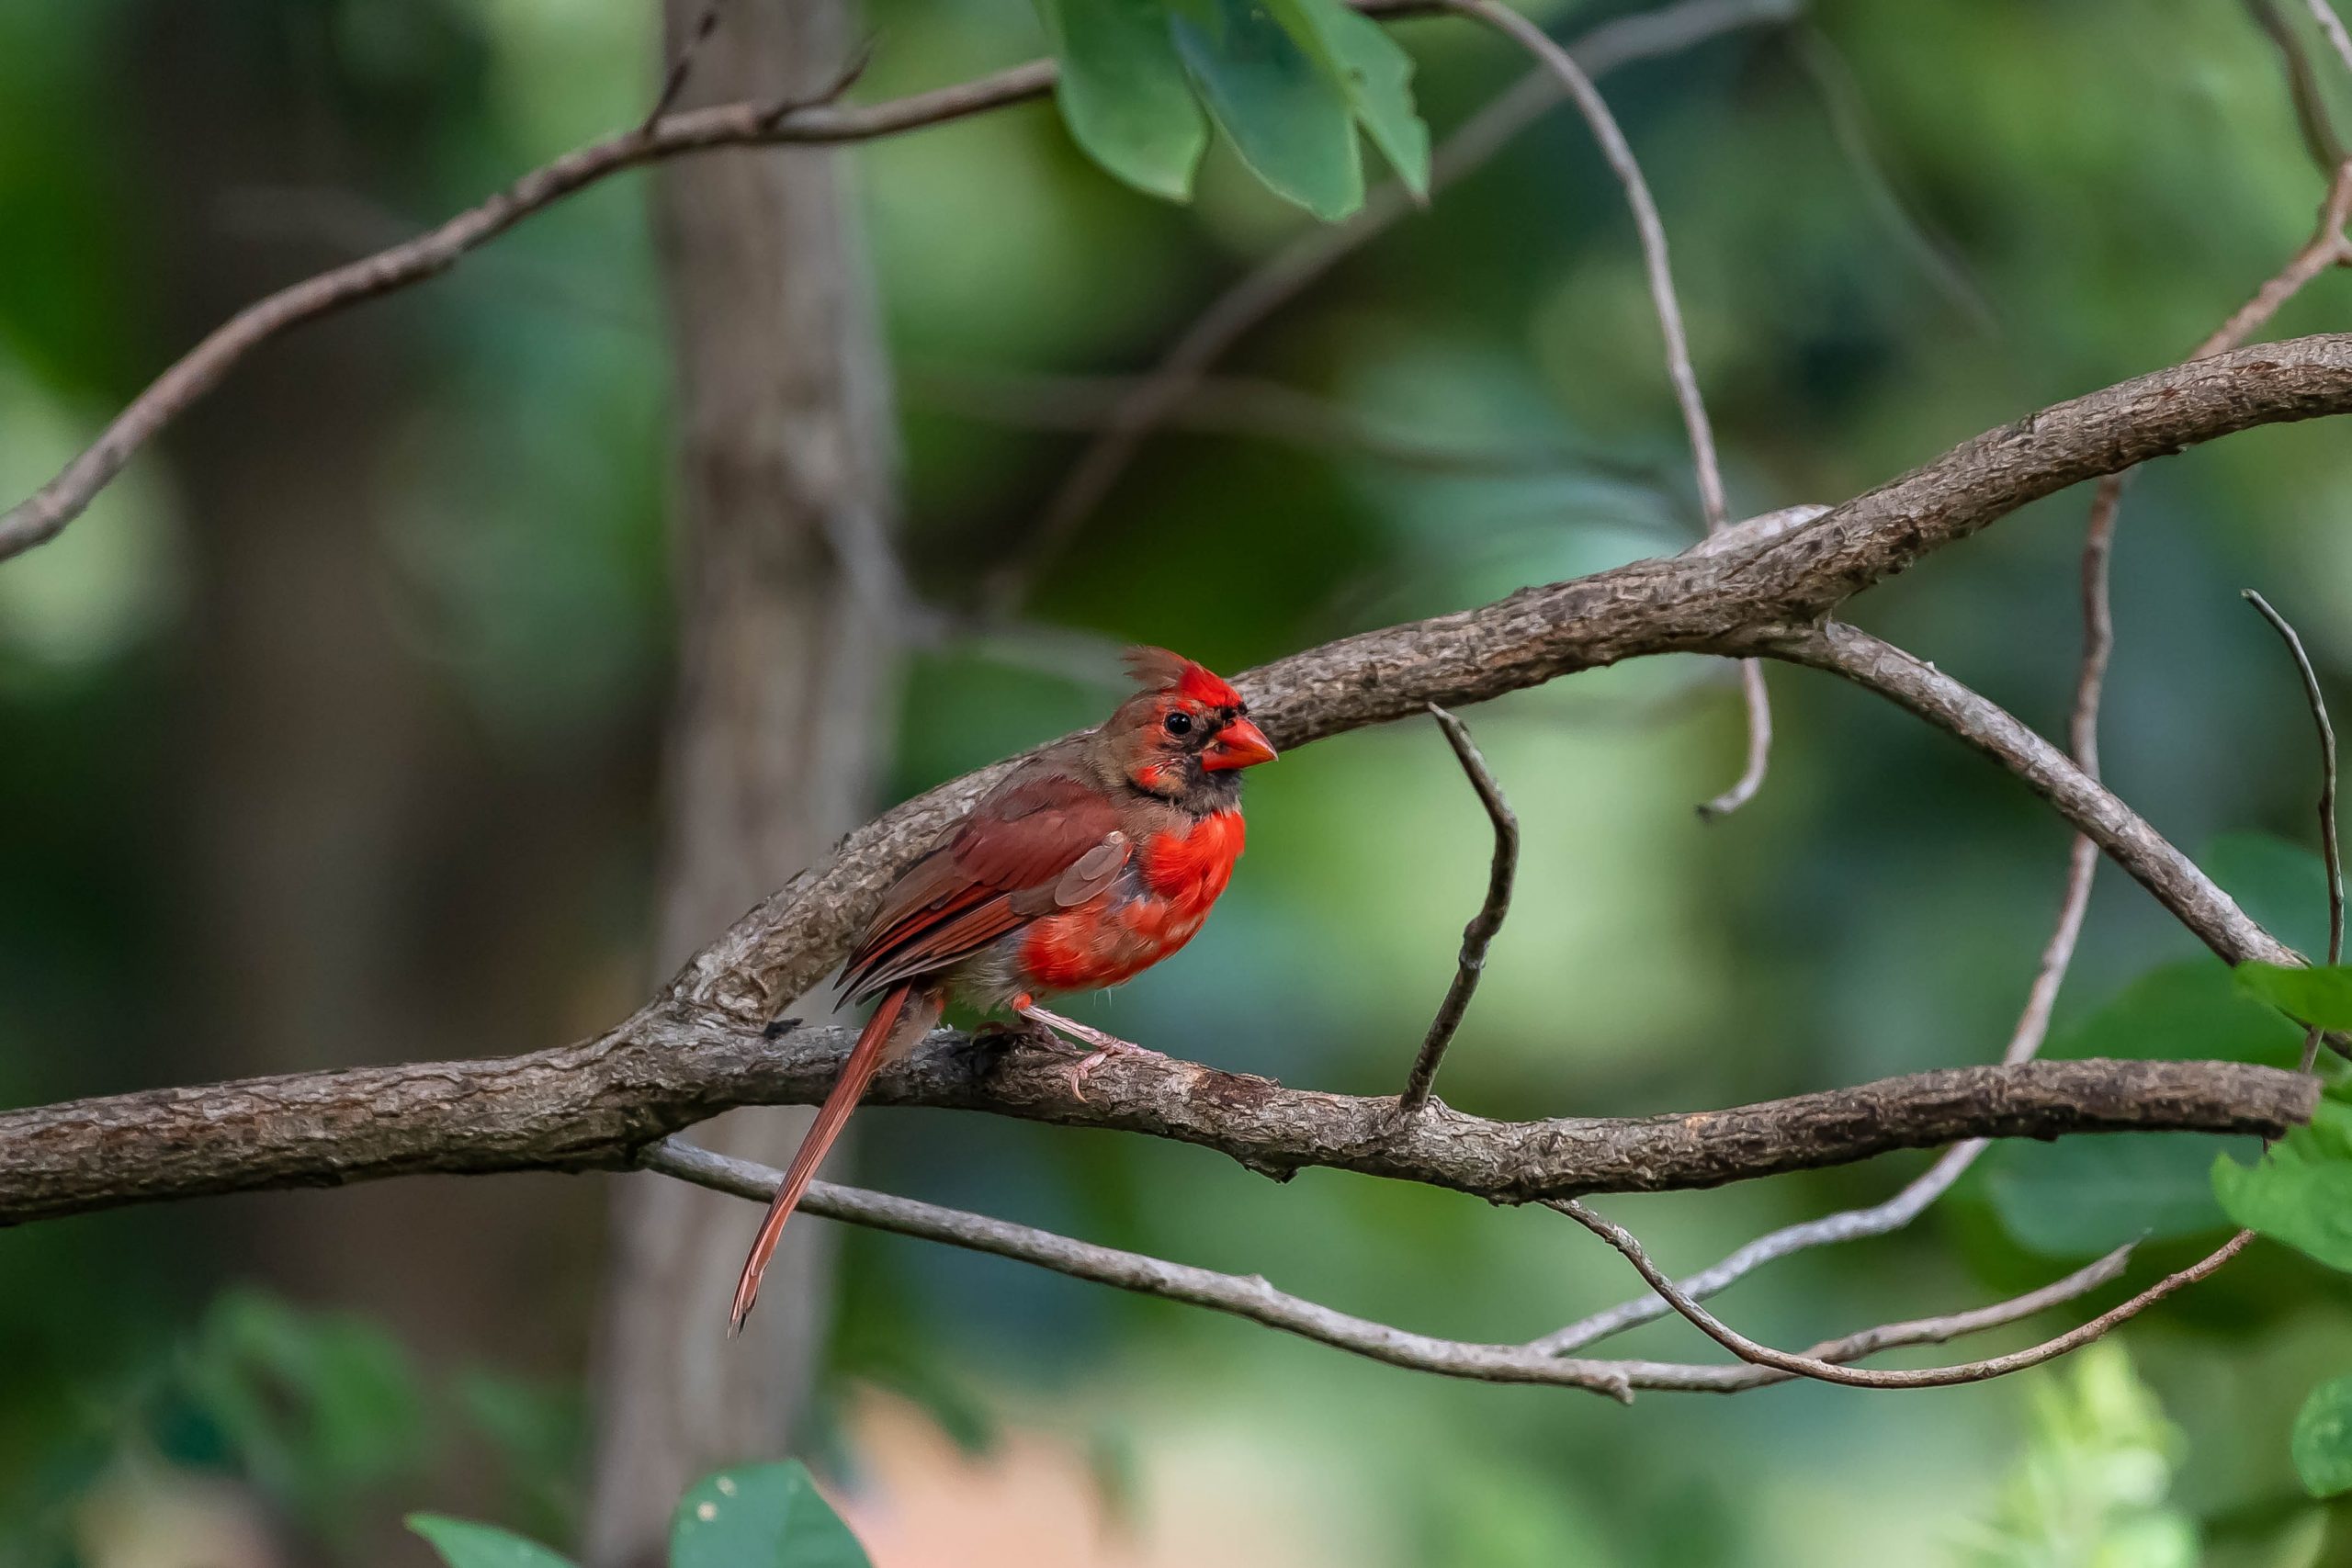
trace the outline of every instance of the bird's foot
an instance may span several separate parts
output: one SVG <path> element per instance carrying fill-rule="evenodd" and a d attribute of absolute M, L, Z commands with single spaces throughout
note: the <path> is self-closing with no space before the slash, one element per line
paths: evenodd
<path fill-rule="evenodd" d="M 802 1020 L 797 1017 L 784 1017 L 770 1021 L 762 1030 L 763 1039 L 772 1041 L 780 1039 L 801 1027 Z"/>
<path fill-rule="evenodd" d="M 1125 1040 L 1075 1021 L 1033 1005 L 1019 1010 L 1019 1017 L 1089 1048 L 1087 1054 L 1067 1070 L 1073 1097 L 1084 1101 L 1083 1084 L 1095 1069 L 1114 1055 L 1160 1057 L 1163 1054 Z"/>

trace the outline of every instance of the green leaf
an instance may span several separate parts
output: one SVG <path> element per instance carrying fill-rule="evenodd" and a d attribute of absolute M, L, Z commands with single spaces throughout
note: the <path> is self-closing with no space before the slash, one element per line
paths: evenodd
<path fill-rule="evenodd" d="M 2306 1399 L 2294 1422 L 2290 1446 L 2294 1465 L 2307 1490 L 2315 1497 L 2329 1497 L 2352 1490 L 2352 1377 L 2340 1377 L 2316 1386 Z"/>
<path fill-rule="evenodd" d="M 2271 1009 L 2237 987 L 2232 971 L 2216 959 L 2202 957 L 2160 966 L 2139 978 L 2086 1018 L 2057 1035 L 2042 1055 L 2054 1060 L 2107 1057 L 2132 1059 L 2225 1059 L 2289 1066 L 2299 1061 L 2301 1032 Z"/>
<path fill-rule="evenodd" d="M 698 1483 L 682 1498 L 673 1524 L 671 1568 L 870 1568 L 869 1559 L 853 1533 L 819 1493 L 805 1465 L 796 1461 L 721 1472 Z"/>
<path fill-rule="evenodd" d="M 1430 180 L 1430 145 L 1427 126 L 1417 112 L 1410 87 L 1414 66 L 1409 54 L 1377 23 L 1338 0 L 1272 0 L 1286 28 L 1340 87 L 1355 118 L 1417 198 L 1426 198 Z"/>
<path fill-rule="evenodd" d="M 1259 0 L 1173 0 L 1170 23 L 1177 50 L 1212 116 L 1245 164 L 1272 190 L 1328 220 L 1343 218 L 1362 205 L 1363 175 L 1351 107 L 1344 91 Z"/>
<path fill-rule="evenodd" d="M 2286 1243 L 2335 1269 L 2352 1271 L 2352 1109 L 2332 1100 L 2321 1100 L 2310 1124 L 2291 1131 L 2253 1166 L 2240 1166 L 2224 1156 L 2216 1161 L 2212 1174 L 2215 1191 L 2225 1212 L 2239 1224 Z"/>
<path fill-rule="evenodd" d="M 1077 143 L 1109 173 L 1149 194 L 1181 202 L 1190 199 L 1193 175 L 1207 141 L 1207 122 L 1193 95 L 1170 30 L 1170 17 L 1160 0 L 1036 0 L 1060 70 L 1056 96 L 1064 119 Z"/>
<path fill-rule="evenodd" d="M 413 1514 L 405 1518 L 406 1527 L 428 1541 L 449 1568 L 573 1568 L 567 1559 L 535 1541 L 492 1526 L 428 1514 Z"/>
<path fill-rule="evenodd" d="M 2217 1150 L 2229 1147 L 2249 1156 L 2260 1151 L 2253 1138 L 2225 1141 L 2190 1132 L 2070 1137 L 2048 1145 L 2004 1140 L 1983 1157 L 1982 1190 L 2007 1234 L 2020 1247 L 2042 1256 L 2065 1258 L 2094 1256 L 2134 1239 L 2169 1240 L 2220 1229 L 2229 1223 L 2216 1197 L 2211 1173 Z"/>
<path fill-rule="evenodd" d="M 2239 987 L 2307 1024 L 2316 1024 L 2330 1030 L 2352 1029 L 2352 966 L 2296 967 L 2249 962 L 2239 965 L 2233 972 Z"/>

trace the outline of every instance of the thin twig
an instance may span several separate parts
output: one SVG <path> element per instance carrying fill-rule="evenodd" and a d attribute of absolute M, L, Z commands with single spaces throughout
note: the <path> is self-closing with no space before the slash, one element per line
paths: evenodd
<path fill-rule="evenodd" d="M 707 0 L 703 8 L 669 64 L 655 100 L 639 129 L 642 136 L 653 135 L 659 121 L 675 107 L 689 79 L 696 54 L 714 32 L 719 21 L 720 0 Z"/>
<path fill-rule="evenodd" d="M 2278 310 L 2316 276 L 2332 266 L 2352 263 L 2352 243 L 2347 243 L 2343 231 L 2352 219 L 2352 161 L 2335 167 L 2312 236 L 2281 270 L 2259 288 L 2256 294 L 2193 352 L 2190 360 L 2205 359 L 2240 345 L 2272 320 Z"/>
<path fill-rule="evenodd" d="M 2278 0 L 2245 0 L 2250 15 L 2278 52 L 2301 135 L 2310 153 L 2324 174 L 2345 162 L 2346 152 L 2335 131 L 2324 92 L 2300 33 L 2282 10 Z"/>
<path fill-rule="evenodd" d="M 2352 32 L 2347 32 L 2346 25 L 2328 0 L 2308 0 L 2308 7 L 2315 22 L 2347 71 L 2352 73 Z"/>
<path fill-rule="evenodd" d="M 1571 53 L 1523 16 L 1490 0 L 1445 0 L 1446 7 L 1481 22 L 1520 44 L 1557 78 L 1589 126 L 1624 193 L 1639 238 L 1646 283 L 1664 343 L 1667 371 L 1692 452 L 1694 472 L 1707 532 L 1714 532 L 1730 519 L 1711 423 L 1691 363 L 1685 324 L 1672 276 L 1667 234 L 1657 205 L 1628 141 L 1591 79 Z"/>
<path fill-rule="evenodd" d="M 1342 222 L 1310 227 L 1213 298 L 1105 418 L 1103 433 L 1088 445 L 1045 503 L 1019 558 L 999 572 L 986 590 L 986 614 L 1001 616 L 1016 612 L 1125 475 L 1151 432 L 1184 405 L 1194 387 L 1242 338 L 1369 243 L 1425 207 L 1398 179 L 1374 188 L 1361 209 Z M 1685 0 L 1655 11 L 1621 17 L 1593 28 L 1567 47 L 1589 75 L 1599 77 L 1630 62 L 1674 54 L 1738 28 L 1787 20 L 1797 13 L 1797 0 Z M 1551 70 L 1538 65 L 1451 133 L 1433 152 L 1428 189 L 1430 197 L 1475 172 L 1562 100 L 1564 90 Z"/>
<path fill-rule="evenodd" d="M 1559 80 L 1589 128 L 1623 191 L 1639 238 L 1646 283 L 1663 341 L 1667 373 L 1687 433 L 1706 532 L 1713 534 L 1731 521 L 1714 438 L 1690 354 L 1687 331 L 1673 278 L 1667 234 L 1657 207 L 1627 139 L 1594 83 L 1571 55 L 1533 22 L 1494 0 L 1443 0 L 1447 7 L 1479 21 L 1519 43 Z M 1709 819 L 1738 809 L 1760 791 L 1769 767 L 1771 733 L 1770 700 L 1760 663 L 1752 660 L 1744 662 L 1742 683 L 1748 739 L 1746 766 L 1733 786 L 1698 808 Z"/>
<path fill-rule="evenodd" d="M 1506 919 L 1515 877 L 1520 839 L 1518 823 L 1501 788 L 1461 719 L 1433 702 L 1426 708 L 1440 727 L 1488 815 L 1494 836 L 1488 886 L 1480 908 L 1464 929 L 1456 971 L 1426 1034 L 1397 1101 L 1400 1111 L 1415 1112 L 1427 1104 L 1444 1053 L 1464 1017 L 1483 973 L 1489 946 Z"/>
<path fill-rule="evenodd" d="M 871 106 L 836 106 L 864 60 L 864 55 L 818 93 L 672 113 L 646 129 L 632 127 L 560 156 L 422 235 L 282 288 L 248 306 L 204 338 L 134 398 L 90 446 L 34 495 L 0 514 L 0 560 L 51 539 L 79 514 L 141 447 L 214 387 L 248 354 L 295 326 L 431 278 L 528 217 L 620 172 L 700 152 L 732 146 L 848 142 L 902 133 L 1036 97 L 1051 90 L 1056 76 L 1051 61 L 1032 62 L 977 80 Z"/>
<path fill-rule="evenodd" d="M 1943 1367 L 1903 1370 L 1873 1370 L 1847 1367 L 1818 1356 L 1778 1350 L 1739 1334 L 1683 1292 L 1650 1258 L 1631 1232 L 1571 1199 L 1548 1205 L 1579 1223 L 1616 1248 L 1674 1309 L 1705 1334 L 1747 1362 L 1798 1376 L 1849 1386 L 1876 1389 L 1939 1387 L 1986 1381 L 2052 1360 L 2097 1339 L 2185 1286 L 2208 1277 L 2249 1244 L 2255 1233 L 2242 1230 L 2211 1254 L 2065 1334 L 2008 1355 Z"/>
<path fill-rule="evenodd" d="M 1772 713 L 1761 660 L 1750 659 L 1738 661 L 1739 677 L 1747 719 L 1747 751 L 1742 774 L 1723 794 L 1694 807 L 1702 820 L 1712 820 L 1737 810 L 1755 797 L 1767 779 L 1772 739 Z"/>
<path fill-rule="evenodd" d="M 1226 1274 L 1070 1238 L 1014 1223 L 822 1181 L 812 1183 L 802 1209 L 834 1219 L 1020 1261 L 1092 1282 L 1225 1313 L 1395 1366 L 1476 1381 L 1577 1387 L 1625 1401 L 1637 1390 L 1735 1393 L 1784 1380 L 1785 1373 L 1758 1367 L 1567 1359 L 1517 1345 L 1471 1342 L 1424 1336 L 1346 1314 L 1275 1289 L 1263 1277 Z M 1950 1314 L 1882 1325 L 1814 1347 L 1810 1355 L 1826 1363 L 1848 1360 L 1899 1346 L 1942 1342 L 2010 1324 L 2098 1289 L 2119 1274 L 2129 1254 L 2127 1248 L 2052 1283 L 2007 1301 Z M 646 1169 L 757 1201 L 768 1201 L 781 1179 L 778 1171 L 670 1138 L 647 1146 L 638 1161 Z"/>
<path fill-rule="evenodd" d="M 2293 626 L 2257 591 L 2247 589 L 2242 594 L 2283 639 L 2296 665 L 2319 739 L 2322 766 L 2322 779 L 2317 808 L 2328 884 L 2329 909 L 2328 963 L 2335 965 L 2342 961 L 2346 924 L 2346 897 L 2336 818 L 2337 755 L 2335 737 L 2318 678 L 2302 642 Z M 2306 1073 L 2312 1072 L 2324 1031 L 2314 1024 L 2308 1030 L 2300 1066 Z"/>
<path fill-rule="evenodd" d="M 1997 333 L 1999 323 L 1984 292 L 1946 242 L 1929 232 L 1927 223 L 1908 208 L 1873 147 L 1869 105 L 1852 69 L 1822 28 L 1808 24 L 1791 28 L 1786 38 L 1798 65 L 1816 91 L 1833 141 L 1853 171 L 1865 197 L 1882 223 L 1940 294 L 1984 334 Z"/>

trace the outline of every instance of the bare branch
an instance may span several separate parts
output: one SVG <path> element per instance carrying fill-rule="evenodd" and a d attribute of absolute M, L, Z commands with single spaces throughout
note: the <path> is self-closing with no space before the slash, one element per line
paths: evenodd
<path fill-rule="evenodd" d="M 133 400 L 92 445 L 32 497 L 0 514 L 0 560 L 43 543 L 73 521 L 148 440 L 209 390 L 246 355 L 294 326 L 433 277 L 529 216 L 616 174 L 685 154 L 724 147 L 856 141 L 922 129 L 1041 96 L 1052 89 L 1053 62 L 1038 60 L 978 80 L 872 106 L 839 106 L 830 100 L 848 85 L 842 80 L 819 97 L 738 103 L 676 113 L 588 144 L 526 175 L 496 195 L 416 238 L 286 288 L 249 306 L 202 340 Z"/>
<path fill-rule="evenodd" d="M 1724 792 L 1694 808 L 1702 820 L 1712 820 L 1737 810 L 1754 798 L 1764 784 L 1769 767 L 1772 739 L 1772 717 L 1770 698 L 1761 663 L 1755 659 L 1739 660 L 1738 669 L 1747 722 L 1747 753 L 1742 773 Z"/>
<path fill-rule="evenodd" d="M 1869 206 L 1921 273 L 1980 333 L 1996 333 L 1999 323 L 1983 290 L 1949 244 L 1929 232 L 1928 225 L 1907 207 L 1874 149 L 1868 103 L 1849 64 L 1821 27 L 1807 23 L 1790 29 L 1786 38 L 1797 63 L 1817 92 L 1832 139 L 1854 173 Z"/>
<path fill-rule="evenodd" d="M 671 60 L 654 103 L 640 126 L 640 135 L 653 135 L 659 121 L 675 107 L 690 77 L 695 56 L 717 28 L 719 19 L 720 0 L 706 0 L 705 6 Z"/>
<path fill-rule="evenodd" d="M 1771 638 L 1770 649 L 1792 661 L 1837 673 L 1895 703 L 1982 751 L 2018 776 L 2144 886 L 2215 952 L 2233 964 L 2252 958 L 2280 964 L 2300 964 L 2303 960 L 2245 915 L 2178 851 L 2057 750 L 2007 712 L 1924 661 L 1847 624 L 1835 622 Z"/>
<path fill-rule="evenodd" d="M 2328 0 L 2308 0 L 2308 7 L 2315 22 L 2334 51 L 2347 71 L 2352 73 L 2352 35 Z"/>
<path fill-rule="evenodd" d="M 1462 721 L 1433 702 L 1427 708 L 1441 728 L 1489 817 L 1494 837 L 1488 886 L 1480 908 L 1464 929 L 1455 974 L 1425 1036 L 1397 1103 L 1400 1111 L 1416 1112 L 1427 1104 L 1441 1061 L 1467 1009 L 1483 973 L 1488 949 L 1507 916 L 1515 876 L 1519 847 L 1519 825 L 1501 789 Z"/>
<path fill-rule="evenodd" d="M 2081 1348 L 2188 1284 L 2206 1278 L 2245 1248 L 2255 1234 L 2243 1230 L 2206 1258 L 2154 1284 L 2124 1303 L 2065 1334 L 2010 1354 L 1947 1367 L 1884 1371 L 1850 1368 L 1815 1355 L 1785 1352 L 1762 1345 L 1725 1325 L 1679 1289 L 1649 1258 L 1631 1233 L 1573 1200 L 1550 1204 L 1614 1247 L 1674 1309 L 1720 1345 L 1751 1364 L 1795 1376 L 1861 1388 L 1892 1389 L 1938 1387 L 1984 1381 L 2041 1364 Z M 2120 1261 L 2125 1253 L 2118 1252 L 2101 1262 Z"/>
<path fill-rule="evenodd" d="M 2250 16 L 2278 52 L 2299 130 L 2307 150 L 2324 174 L 2344 162 L 2346 154 L 2335 133 L 2326 104 L 2326 96 L 2301 37 L 2277 0 L 2245 0 Z"/>
<path fill-rule="evenodd" d="M 2270 321 L 2278 310 L 2314 277 L 2330 267 L 2352 263 L 2352 244 L 2347 244 L 2343 232 L 2347 221 L 2352 221 L 2352 162 L 2336 166 L 2312 237 L 2295 256 L 2192 354 L 2191 359 L 2203 359 L 2241 345 Z"/>
<path fill-rule="evenodd" d="M 1218 1311 L 1397 1367 L 1476 1381 L 1577 1387 L 1628 1401 L 1635 1390 L 1733 1393 L 1781 1381 L 1787 1374 L 1755 1367 L 1565 1359 L 1530 1346 L 1469 1342 L 1428 1337 L 1342 1313 L 1275 1289 L 1261 1276 L 1229 1275 L 1070 1238 L 1005 1221 L 820 1181 L 812 1184 L 801 1208 L 838 1220 L 1023 1262 L 1091 1282 Z M 2129 1254 L 2126 1248 L 2065 1278 L 2012 1300 L 1962 1313 L 1884 1325 L 1816 1346 L 1810 1354 L 1826 1361 L 1849 1360 L 1897 1346 L 1940 1342 L 2014 1323 L 2097 1289 L 2119 1275 Z M 781 1173 L 669 1138 L 646 1149 L 639 1162 L 645 1168 L 757 1201 L 772 1198 Z"/>
<path fill-rule="evenodd" d="M 1625 195 L 1640 241 L 1646 283 L 1665 345 L 1667 372 L 1690 445 L 1702 514 L 1711 534 L 1730 520 L 1712 427 L 1690 360 L 1686 329 L 1671 271 L 1668 240 L 1658 209 L 1629 142 L 1593 82 L 1573 56 L 1533 22 L 1492 0 L 1443 0 L 1447 7 L 1479 21 L 1520 44 L 1557 78 L 1592 132 Z"/>
<path fill-rule="evenodd" d="M 989 613 L 1001 616 L 1014 612 L 1123 477 L 1149 434 L 1184 405 L 1204 376 L 1248 333 L 1367 243 L 1423 207 L 1401 181 L 1392 180 L 1372 190 L 1363 207 L 1340 223 L 1310 227 L 1212 299 L 1128 394 L 1111 406 L 1104 434 L 1088 446 L 1043 507 L 1022 560 L 1001 574 L 989 592 Z M 1796 0 L 1683 0 L 1657 10 L 1618 18 L 1596 28 L 1567 47 L 1590 76 L 1600 77 L 1629 62 L 1674 54 L 1736 29 L 1785 20 L 1796 14 Z M 1538 65 L 1446 138 L 1433 153 L 1428 191 L 1433 195 L 1481 167 L 1563 98 L 1564 90 L 1551 70 Z"/>
<path fill-rule="evenodd" d="M 1395 1100 L 1297 1090 L 1153 1055 L 1111 1058 L 1075 1094 L 1066 1051 L 1032 1047 L 990 1050 L 943 1031 L 876 1077 L 868 1103 L 981 1111 L 1033 1121 L 1142 1134 L 1204 1146 L 1272 1177 L 1315 1166 L 1433 1185 L 1510 1203 L 1595 1192 L 1699 1189 L 1969 1138 L 2167 1129 L 2272 1134 L 2306 1120 L 2318 1089 L 2311 1078 L 2243 1063 L 2076 1061 L 1939 1070 L 1734 1108 L 1635 1118 L 1494 1122 L 1432 1102 L 1420 1115 L 1398 1117 Z M 134 1203 L 256 1190 L 336 1185 L 402 1176 L 622 1167 L 645 1145 L 740 1104 L 817 1103 L 831 1087 L 854 1037 L 847 1029 L 803 1030 L 780 1042 L 720 1017 L 640 1019 L 630 1032 L 562 1048 L 485 1061 L 407 1064 L 135 1093 L 0 1113 L 0 1225 Z"/>

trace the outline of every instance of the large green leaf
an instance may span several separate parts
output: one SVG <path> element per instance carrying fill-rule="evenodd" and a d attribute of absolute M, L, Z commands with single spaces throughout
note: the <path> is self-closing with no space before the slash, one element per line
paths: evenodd
<path fill-rule="evenodd" d="M 682 1499 L 673 1523 L 670 1568 L 870 1568 L 869 1560 L 853 1532 L 818 1492 L 805 1466 L 796 1461 L 723 1471 L 698 1483 Z"/>
<path fill-rule="evenodd" d="M 1427 127 L 1416 109 L 1410 85 L 1413 70 L 1412 59 L 1380 25 L 1339 0 L 1272 0 L 1276 12 L 1292 33 L 1340 87 L 1358 122 L 1417 197 L 1427 197 L 1431 147 Z"/>
<path fill-rule="evenodd" d="M 2252 1166 L 2241 1166 L 2224 1156 L 2216 1161 L 2211 1177 L 2223 1211 L 2237 1224 L 2290 1245 L 2334 1269 L 2352 1271 L 2352 1107 L 2323 1100 L 2309 1125 L 2292 1130 Z"/>
<path fill-rule="evenodd" d="M 2048 1145 L 2007 1139 L 1984 1156 L 1981 1189 L 2005 1230 L 2018 1246 L 2045 1257 L 2088 1258 L 2138 1238 L 2165 1240 L 2218 1230 L 2229 1223 L 2214 1194 L 2211 1169 L 2217 1151 L 2228 1148 L 2250 1157 L 2260 1150 L 2255 1139 L 2221 1140 L 2193 1132 L 2073 1136 Z"/>
<path fill-rule="evenodd" d="M 429 1514 L 414 1514 L 405 1519 L 408 1528 L 432 1544 L 448 1568 L 573 1568 L 570 1561 L 537 1542 L 495 1527 Z"/>
<path fill-rule="evenodd" d="M 2296 1471 L 2312 1495 L 2327 1498 L 2352 1490 L 2352 1377 L 2340 1377 L 2318 1385 L 2306 1399 L 2294 1421 L 2290 1447 Z"/>
<path fill-rule="evenodd" d="M 1190 199 L 1194 171 L 1207 143 L 1207 123 L 1190 85 L 1170 33 L 1169 16 L 1161 0 L 1036 0 L 1060 68 L 1056 96 L 1064 119 L 1079 145 L 1112 174 L 1148 193 L 1180 201 Z"/>
<path fill-rule="evenodd" d="M 1260 0 L 1171 0 L 1171 27 L 1178 51 L 1215 120 L 1246 164 L 1271 188 L 1328 220 L 1344 217 L 1361 206 L 1364 187 L 1352 110 L 1345 92 Z"/>
<path fill-rule="evenodd" d="M 2298 967 L 2247 962 L 2234 971 L 2238 986 L 2245 992 L 2267 1002 L 2296 1019 L 2331 1030 L 2352 1030 L 2352 965 Z"/>

